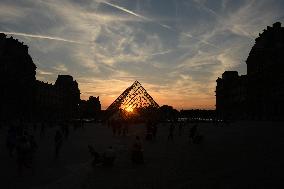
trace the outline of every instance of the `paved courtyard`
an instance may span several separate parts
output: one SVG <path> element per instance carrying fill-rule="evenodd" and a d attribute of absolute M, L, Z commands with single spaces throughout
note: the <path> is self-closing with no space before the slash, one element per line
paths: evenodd
<path fill-rule="evenodd" d="M 30 188 L 35 189 L 68 188 L 125 188 L 191 188 L 283 188 L 283 182 L 284 154 L 283 150 L 284 142 L 284 128 L 281 123 L 259 122 L 238 122 L 218 127 L 210 123 L 199 123 L 199 131 L 204 137 L 204 141 L 200 144 L 189 144 L 188 135 L 192 123 L 185 126 L 180 137 L 176 127 L 173 141 L 167 141 L 168 131 L 168 124 L 159 124 L 157 139 L 152 141 L 143 141 L 145 165 L 133 165 L 130 158 L 130 148 L 136 135 L 144 136 L 145 132 L 144 125 L 132 125 L 128 137 L 113 137 L 110 129 L 100 124 L 88 124 L 83 128 L 76 129 L 70 128 L 70 135 L 64 142 L 59 160 L 54 161 L 54 138 L 56 127 L 46 129 L 45 136 L 40 138 L 39 129 L 35 133 L 39 148 L 36 155 L 36 167 L 34 176 L 29 169 L 25 170 L 22 177 L 18 177 L 15 157 L 9 158 L 5 145 L 5 128 L 0 130 L 0 168 L 1 188 Z M 92 144 L 98 152 L 103 152 L 109 145 L 113 146 L 117 153 L 114 167 L 110 168 L 99 166 L 92 168 L 91 163 L 91 158 L 87 148 L 87 144 Z"/>

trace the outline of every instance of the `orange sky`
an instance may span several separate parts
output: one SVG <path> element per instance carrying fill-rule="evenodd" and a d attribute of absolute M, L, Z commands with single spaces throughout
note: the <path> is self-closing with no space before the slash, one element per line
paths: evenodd
<path fill-rule="evenodd" d="M 174 91 L 158 91 L 154 92 L 150 90 L 147 90 L 147 87 L 143 86 L 152 97 L 160 106 L 165 105 L 169 105 L 179 110 L 184 109 L 215 109 L 215 96 L 214 91 L 211 96 L 209 95 L 203 94 L 195 94 L 191 96 L 186 95 L 188 94 L 181 95 L 183 94 L 178 94 Z M 110 87 L 110 91 L 114 90 L 113 93 L 107 92 L 106 90 L 106 93 L 100 96 L 100 100 L 102 105 L 102 109 L 106 109 L 123 91 L 127 88 L 125 84 L 121 84 L 123 85 L 121 86 L 116 85 L 115 87 Z M 81 97 L 81 99 L 88 99 L 90 95 L 91 94 L 87 93 L 82 92 Z M 80 87 L 79 83 L 80 90 L 87 91 L 88 91 L 88 88 Z M 145 85 L 148 86 L 151 88 L 151 85 Z M 133 83 L 129 83 L 129 87 L 131 84 Z M 86 87 L 88 86 L 83 85 Z"/>
<path fill-rule="evenodd" d="M 256 37 L 268 26 L 277 21 L 284 22 L 284 1 L 260 0 L 256 1 L 196 0 L 171 1 L 167 0 L 119 0 L 105 1 L 99 0 L 83 1 L 67 0 L 21 1 L 1 0 L 0 5 L 0 32 L 13 36 L 28 45 L 30 54 L 37 67 L 36 79 L 54 84 L 59 74 L 72 76 L 78 82 L 82 99 L 86 99 L 90 96 L 99 96 L 103 109 L 107 108 L 120 94 L 137 79 L 159 105 L 170 105 L 177 109 L 189 109 L 193 108 L 206 109 L 215 109 L 215 94 L 216 80 L 225 70 L 235 70 L 242 74 L 246 74 L 246 66 L 245 62 Z"/>

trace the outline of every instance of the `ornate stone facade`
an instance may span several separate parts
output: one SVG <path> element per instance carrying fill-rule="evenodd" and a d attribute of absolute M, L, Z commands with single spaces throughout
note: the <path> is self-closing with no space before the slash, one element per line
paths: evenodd
<path fill-rule="evenodd" d="M 7 38 L 5 34 L 0 33 L 0 110 L 0 120 L 21 120 L 19 119 L 28 120 L 37 119 L 41 120 L 62 119 L 70 119 L 78 116 L 80 97 L 80 92 L 77 81 L 74 81 L 72 76 L 68 75 L 59 75 L 54 85 L 42 82 L 43 81 L 37 81 L 35 77 L 36 73 L 36 67 L 31 57 L 28 52 L 28 46 L 25 45 L 12 37 Z"/>
<path fill-rule="evenodd" d="M 78 87 L 78 84 L 75 79 L 73 82 L 73 77 L 68 75 L 59 75 L 54 85 L 53 84 L 45 83 L 37 80 L 36 91 L 36 97 L 35 116 L 36 118 L 48 120 L 49 119 L 68 119 L 73 118 L 78 116 L 80 97 L 80 91 Z"/>
<path fill-rule="evenodd" d="M 283 73 L 284 66 L 283 61 L 284 63 L 284 29 L 278 21 L 271 27 L 269 26 L 256 38 L 254 46 L 252 48 L 246 61 L 247 65 L 247 75 L 239 77 L 237 72 L 224 72 L 221 78 L 217 78 L 216 97 L 216 109 L 219 115 L 223 117 L 230 117 L 260 120 L 279 120 L 284 119 L 284 113 L 283 109 L 284 103 L 284 71 Z"/>
<path fill-rule="evenodd" d="M 90 96 L 88 100 L 81 100 L 80 105 L 80 117 L 85 118 L 94 118 L 98 119 L 100 116 L 101 108 L 101 104 L 99 98 L 99 96 L 97 97 Z"/>
<path fill-rule="evenodd" d="M 28 46 L 25 45 L 12 37 L 7 38 L 5 34 L 0 33 L 0 98 L 0 119 L 14 119 L 16 118 L 21 119 L 22 117 L 29 118 L 31 117 L 34 104 L 33 98 L 35 94 L 35 81 L 36 67 L 31 57 L 28 53 Z"/>

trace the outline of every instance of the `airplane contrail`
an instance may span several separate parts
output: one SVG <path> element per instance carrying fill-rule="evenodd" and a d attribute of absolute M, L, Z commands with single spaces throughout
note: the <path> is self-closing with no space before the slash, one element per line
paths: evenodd
<path fill-rule="evenodd" d="M 152 19 L 136 13 L 128 9 L 127 9 L 124 7 L 119 6 L 115 4 L 104 1 L 100 2 L 103 3 L 115 8 L 116 8 L 122 11 L 137 17 L 141 19 L 153 22 L 161 26 L 161 27 L 165 27 L 164 28 L 172 30 L 172 27 L 169 26 L 165 24 L 162 24 Z"/>
<path fill-rule="evenodd" d="M 50 36 L 42 35 L 31 34 L 18 32 L 12 32 L 0 31 L 0 33 L 4 33 L 9 35 L 13 35 L 26 37 L 35 38 L 43 39 L 52 40 L 66 42 L 70 43 L 83 44 L 87 44 L 85 43 L 84 43 L 77 41 L 66 39 L 63 38 Z"/>
<path fill-rule="evenodd" d="M 110 6 L 118 9 L 125 12 L 137 17 L 145 20 L 152 20 L 150 19 L 149 19 L 132 11 L 125 8 L 111 3 L 104 1 L 100 2 L 106 4 Z"/>
<path fill-rule="evenodd" d="M 163 24 L 152 19 L 136 13 L 124 7 L 120 6 L 117 5 L 109 2 L 104 1 L 100 1 L 100 3 L 103 3 L 110 6 L 118 9 L 122 11 L 137 17 L 144 20 L 150 21 L 157 24 L 162 27 L 174 32 L 179 32 L 179 31 L 175 29 L 168 25 L 164 24 Z M 206 41 L 202 40 L 192 36 L 191 34 L 187 33 L 181 32 L 181 34 L 187 37 L 195 39 L 203 43 L 211 46 L 216 48 L 220 48 L 215 45 Z"/>
<path fill-rule="evenodd" d="M 223 22 L 223 20 L 222 22 L 223 18 L 213 10 L 212 9 L 208 7 L 196 0 L 193 1 L 202 9 L 213 15 L 217 18 L 217 22 L 221 23 L 222 24 Z M 254 40 L 254 37 L 251 37 L 253 36 L 244 30 L 240 28 L 236 28 L 236 29 L 237 32 L 241 32 L 243 34 L 247 37 L 253 40 Z M 230 28 L 231 30 L 231 27 Z"/>
<path fill-rule="evenodd" d="M 162 55 L 167 54 L 172 52 L 174 50 L 165 50 L 167 51 L 158 52 L 151 54 L 151 56 Z"/>

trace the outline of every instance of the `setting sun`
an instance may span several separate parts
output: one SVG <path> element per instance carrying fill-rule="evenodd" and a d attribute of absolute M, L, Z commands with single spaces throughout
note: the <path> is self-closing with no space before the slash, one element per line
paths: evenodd
<path fill-rule="evenodd" d="M 124 109 L 128 112 L 133 112 L 133 108 L 130 106 L 128 106 L 128 107 Z"/>

